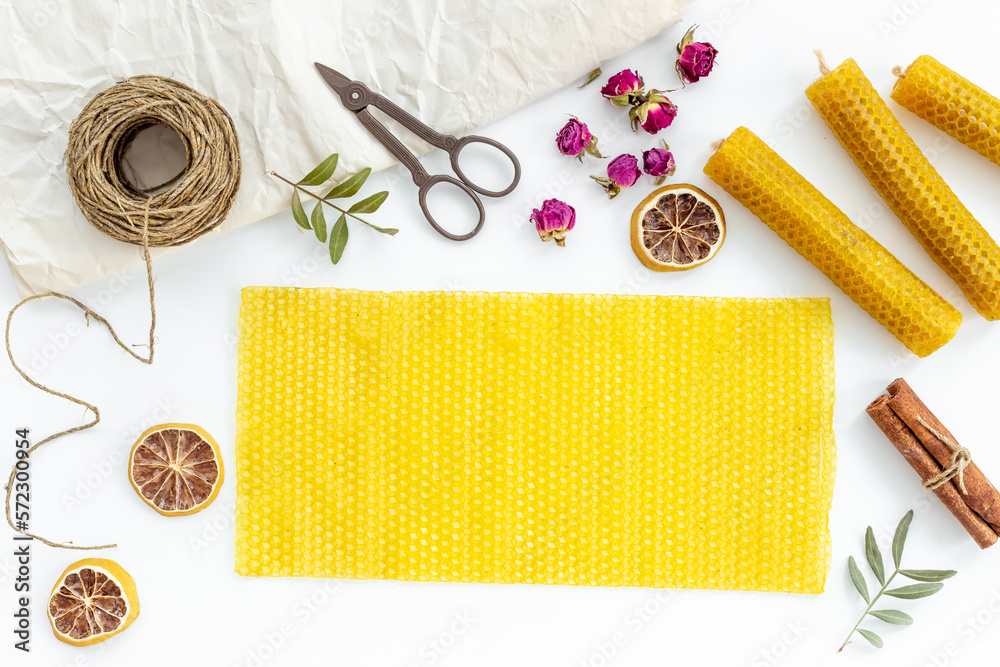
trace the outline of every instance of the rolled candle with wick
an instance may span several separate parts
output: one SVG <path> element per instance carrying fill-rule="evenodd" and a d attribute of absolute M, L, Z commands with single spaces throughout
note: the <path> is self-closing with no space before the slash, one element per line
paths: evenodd
<path fill-rule="evenodd" d="M 930 163 L 894 116 L 853 59 L 849 59 L 831 71 L 827 71 L 821 61 L 823 76 L 806 89 L 806 95 L 874 188 L 936 263 L 952 278 L 976 310 L 988 320 L 1000 319 L 1000 247 L 962 203 Z"/>
<path fill-rule="evenodd" d="M 923 55 L 916 59 L 905 71 L 898 68 L 893 71 L 898 77 L 890 97 L 901 106 L 979 153 L 994 163 L 1000 166 L 1000 100 L 986 91 L 929 56 Z"/>
<path fill-rule="evenodd" d="M 962 316 L 958 311 L 908 269 L 872 237 L 852 223 L 844 213 L 747 128 L 739 127 L 718 148 L 703 169 L 707 175 L 760 219 L 913 352 L 921 357 L 929 355 L 952 338 L 961 324 Z"/>

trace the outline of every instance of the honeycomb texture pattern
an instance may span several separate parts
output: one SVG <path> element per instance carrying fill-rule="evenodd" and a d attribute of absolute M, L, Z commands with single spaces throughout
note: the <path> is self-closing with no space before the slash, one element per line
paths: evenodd
<path fill-rule="evenodd" d="M 929 56 L 923 55 L 915 60 L 895 83 L 891 96 L 900 105 L 979 153 L 994 163 L 1000 166 L 1000 100 Z"/>
<path fill-rule="evenodd" d="M 447 581 L 744 589 L 821 593 L 831 560 L 828 520 L 835 470 L 832 325 L 829 301 L 443 292 L 387 293 L 329 289 L 246 288 L 240 315 L 238 412 L 236 434 L 237 488 L 236 572 L 244 575 Z"/>
<path fill-rule="evenodd" d="M 1000 248 L 940 176 L 897 120 L 855 62 L 849 59 L 808 87 L 806 95 L 877 192 L 932 258 L 955 282 L 969 301 L 983 317 L 989 320 L 1000 319 Z"/>
<path fill-rule="evenodd" d="M 736 129 L 709 160 L 704 169 L 707 175 L 766 224 L 915 354 L 924 358 L 950 340 L 958 332 L 962 319 L 961 313 L 923 282 L 873 238 L 855 225 L 837 207 L 747 128 Z"/>

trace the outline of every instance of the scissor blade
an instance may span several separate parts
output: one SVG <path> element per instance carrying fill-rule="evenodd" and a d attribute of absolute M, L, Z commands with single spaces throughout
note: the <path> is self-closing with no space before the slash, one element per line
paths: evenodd
<path fill-rule="evenodd" d="M 320 63 L 316 62 L 314 64 L 324 79 L 330 87 L 339 93 L 343 94 L 343 91 L 354 82 L 348 77 Z"/>

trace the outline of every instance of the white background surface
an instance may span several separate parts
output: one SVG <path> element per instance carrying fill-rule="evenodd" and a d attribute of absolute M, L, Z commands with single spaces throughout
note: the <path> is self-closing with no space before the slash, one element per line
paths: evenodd
<path fill-rule="evenodd" d="M 652 275 L 635 260 L 628 242 L 628 219 L 635 204 L 653 188 L 648 178 L 610 203 L 587 175 L 601 173 L 602 162 L 580 164 L 557 153 L 551 140 L 569 112 L 590 123 L 605 153 L 640 152 L 660 139 L 628 132 L 624 113 L 599 98 L 599 85 L 561 90 L 482 131 L 512 146 L 525 166 L 521 187 L 503 201 L 488 201 L 487 229 L 471 243 L 455 244 L 436 235 L 419 215 L 413 187 L 399 168 L 375 175 L 366 193 L 388 186 L 392 195 L 373 221 L 402 228 L 394 240 L 355 225 L 343 262 L 332 268 L 315 239 L 297 231 L 289 212 L 209 240 L 156 260 L 158 328 L 155 365 L 145 368 L 116 349 L 102 330 L 83 328 L 80 313 L 55 303 L 30 306 L 14 324 L 17 357 L 42 380 L 99 404 L 104 420 L 93 430 L 58 441 L 32 458 L 33 528 L 52 538 L 88 543 L 120 542 L 112 556 L 136 577 L 143 611 L 129 631 L 93 649 L 70 649 L 50 636 L 43 605 L 54 579 L 79 554 L 33 546 L 32 654 L 12 650 L 13 550 L 0 544 L 3 664 L 58 665 L 480 665 L 867 664 L 950 665 L 991 664 L 1000 645 L 1000 577 L 994 564 L 1000 547 L 982 553 L 935 498 L 924 495 L 914 474 L 863 413 L 866 405 L 891 379 L 903 375 L 995 480 L 1000 480 L 1000 452 L 990 436 L 1000 393 L 993 377 L 1000 363 L 997 325 L 982 321 L 885 207 L 809 105 L 802 92 L 818 73 L 811 49 L 823 48 L 831 65 L 853 55 L 884 97 L 892 86 L 891 68 L 927 52 L 989 90 L 1000 92 L 995 28 L 1000 10 L 990 2 L 698 0 L 681 26 L 606 65 L 605 73 L 636 67 L 652 87 L 673 87 L 673 46 L 692 21 L 722 51 L 716 73 L 672 96 L 681 109 L 673 126 L 662 133 L 678 157 L 676 182 L 689 181 L 718 196 L 729 220 L 727 244 L 712 263 L 689 273 Z M 831 520 L 835 558 L 825 593 L 817 596 L 701 591 L 372 582 L 239 578 L 233 572 L 235 329 L 240 287 L 247 285 L 330 286 L 372 289 L 447 289 L 750 296 L 830 296 L 836 324 L 838 478 Z M 756 132 L 848 214 L 962 310 L 967 319 L 955 340 L 926 360 L 916 359 L 763 225 L 701 175 L 709 144 L 743 123 Z M 162 420 L 200 423 L 220 440 L 229 476 L 216 504 L 192 518 L 162 519 L 143 504 L 128 485 L 123 458 L 140 430 Z M 871 619 L 866 625 L 884 636 L 887 648 L 877 652 L 860 639 L 837 657 L 834 652 L 864 607 L 846 576 L 847 555 L 862 559 L 864 526 L 873 524 L 886 552 L 895 523 L 911 507 L 916 513 L 903 563 L 912 568 L 953 568 L 960 571 L 936 597 L 893 605 L 915 616 L 915 626 L 899 629 Z M 899 118 L 968 207 L 997 236 L 1000 169 L 901 109 Z M 33 390 L 6 366 L 1 370 L 4 442 L 12 443 L 16 427 L 29 426 L 35 439 L 86 419 L 79 409 Z M 143 342 L 148 321 L 144 275 L 136 269 L 74 293 L 98 304 L 126 341 Z M 565 248 L 540 243 L 526 221 L 531 208 L 554 195 L 576 206 L 579 220 Z M 267 157 L 268 166 L 298 176 L 313 166 L 284 155 Z M 16 302 L 12 280 L 0 276 L 0 303 L 7 309 Z M 424 160 L 432 172 L 445 167 L 441 155 Z"/>

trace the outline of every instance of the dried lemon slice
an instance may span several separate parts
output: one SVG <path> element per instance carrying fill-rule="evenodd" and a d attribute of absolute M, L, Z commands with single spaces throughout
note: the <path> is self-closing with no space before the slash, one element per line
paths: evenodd
<path fill-rule="evenodd" d="M 641 262 L 650 269 L 658 271 L 678 271 L 691 269 L 701 265 L 713 258 L 724 242 L 726 230 L 723 212 L 717 201 L 697 187 L 689 184 L 672 184 L 656 190 L 638 205 L 633 214 L 631 224 L 631 242 L 633 250 Z"/>
<path fill-rule="evenodd" d="M 63 572 L 50 595 L 47 607 L 47 614 L 56 637 L 65 643 L 76 646 L 87 646 L 101 642 L 123 631 L 135 620 L 139 613 L 139 604 L 134 581 L 130 575 L 114 561 L 96 558 L 87 558 L 71 565 Z"/>
<path fill-rule="evenodd" d="M 128 472 L 133 488 L 148 505 L 164 516 L 182 516 L 196 513 L 213 502 L 218 493 L 224 478 L 222 459 L 217 442 L 204 430 L 196 425 L 171 423 L 151 427 L 142 434 L 131 450 Z"/>

